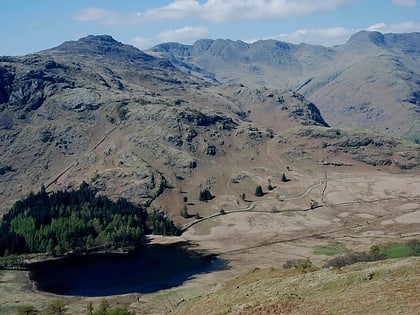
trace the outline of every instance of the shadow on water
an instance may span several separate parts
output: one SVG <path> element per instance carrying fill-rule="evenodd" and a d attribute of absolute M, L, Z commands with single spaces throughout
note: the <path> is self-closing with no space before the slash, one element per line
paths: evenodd
<path fill-rule="evenodd" d="M 35 263 L 28 266 L 30 272 L 29 276 L 39 290 L 61 295 L 85 296 L 89 297 L 114 295 L 132 293 L 147 293 L 178 286 L 195 275 L 201 273 L 206 273 L 226 268 L 225 262 L 215 256 L 203 255 L 184 249 L 181 245 L 171 245 L 151 245 L 129 254 L 96 254 L 80 256 L 72 256 L 61 259 Z"/>

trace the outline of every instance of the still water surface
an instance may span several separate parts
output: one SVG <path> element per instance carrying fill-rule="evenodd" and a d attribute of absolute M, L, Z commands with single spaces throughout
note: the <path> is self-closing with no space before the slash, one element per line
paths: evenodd
<path fill-rule="evenodd" d="M 223 269 L 225 265 L 224 261 L 213 256 L 203 256 L 186 250 L 177 245 L 154 245 L 130 254 L 99 254 L 69 257 L 62 259 L 37 263 L 29 266 L 31 280 L 34 281 L 38 290 L 64 295 L 85 296 L 102 296 L 132 293 L 147 293 L 178 286 L 196 274 L 210 272 Z"/>

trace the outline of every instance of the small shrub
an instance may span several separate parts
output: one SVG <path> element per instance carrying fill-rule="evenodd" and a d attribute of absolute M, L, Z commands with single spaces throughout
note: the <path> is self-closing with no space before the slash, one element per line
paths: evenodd
<path fill-rule="evenodd" d="M 283 264 L 283 268 L 286 269 L 290 269 L 295 268 L 301 270 L 306 270 L 312 268 L 313 268 L 313 264 L 309 258 L 305 258 L 307 259 L 296 259 L 288 260 Z"/>
<path fill-rule="evenodd" d="M 19 306 L 17 309 L 17 314 L 20 315 L 32 315 L 37 314 L 40 312 L 33 306 Z"/>
<path fill-rule="evenodd" d="M 67 314 L 67 308 L 64 303 L 64 301 L 60 299 L 57 299 L 53 301 L 47 306 L 46 313 L 46 314 L 51 315 L 60 315 Z"/>
<path fill-rule="evenodd" d="M 313 264 L 311 260 L 308 258 L 304 259 L 303 259 L 298 266 L 298 269 L 303 270 L 305 270 L 313 268 Z"/>
<path fill-rule="evenodd" d="M 381 252 L 381 250 L 379 246 L 377 245 L 372 245 L 370 248 L 369 253 L 374 255 L 382 253 Z"/>
<path fill-rule="evenodd" d="M 414 256 L 420 256 L 420 240 L 412 240 L 408 242 L 408 246 L 410 247 L 411 251 L 411 255 Z"/>
<path fill-rule="evenodd" d="M 4 175 L 6 172 L 10 172 L 12 171 L 12 167 L 8 165 L 0 167 L 0 175 Z"/>
<path fill-rule="evenodd" d="M 122 103 L 118 105 L 117 109 L 117 113 L 120 119 L 121 120 L 125 120 L 127 119 L 128 109 L 126 108 L 126 104 Z"/>
<path fill-rule="evenodd" d="M 310 208 L 311 210 L 315 209 L 319 207 L 319 203 L 317 201 L 313 200 L 311 200 L 310 204 Z"/>
<path fill-rule="evenodd" d="M 339 268 L 359 262 L 368 262 L 386 259 L 387 257 L 383 254 L 375 254 L 364 252 L 356 252 L 354 253 L 349 253 L 349 254 L 336 257 L 328 261 L 327 262 L 324 266 L 325 267 L 334 267 Z"/>

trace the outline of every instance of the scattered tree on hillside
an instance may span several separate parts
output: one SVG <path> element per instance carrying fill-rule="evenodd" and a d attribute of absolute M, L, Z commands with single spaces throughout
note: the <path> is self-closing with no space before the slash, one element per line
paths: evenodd
<path fill-rule="evenodd" d="M 287 182 L 291 180 L 287 178 L 284 172 L 281 177 L 281 181 L 283 182 Z"/>
<path fill-rule="evenodd" d="M 202 201 L 207 202 L 208 200 L 212 200 L 214 198 L 211 194 L 209 190 L 209 189 L 206 188 L 206 189 L 200 191 L 199 197 L 199 201 Z"/>
<path fill-rule="evenodd" d="M 188 212 L 187 206 L 185 204 L 181 210 L 181 213 L 180 213 L 183 218 L 189 218 L 190 216 Z"/>
<path fill-rule="evenodd" d="M 314 209 L 319 207 L 319 205 L 317 201 L 313 200 L 311 200 L 310 205 L 310 209 Z"/>
<path fill-rule="evenodd" d="M 272 187 L 271 179 L 268 179 L 268 186 L 267 187 L 269 191 L 270 189 L 270 191 L 274 189 L 273 185 Z"/>
<path fill-rule="evenodd" d="M 260 186 L 259 184 L 256 188 L 255 192 L 255 196 L 258 196 L 259 197 L 264 195 L 262 188 L 261 184 Z"/>

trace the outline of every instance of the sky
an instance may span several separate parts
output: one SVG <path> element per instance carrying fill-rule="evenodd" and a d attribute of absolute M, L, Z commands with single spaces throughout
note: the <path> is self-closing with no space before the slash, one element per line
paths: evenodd
<path fill-rule="evenodd" d="M 133 45 L 141 49 L 146 49 L 163 42 L 179 42 L 185 44 L 191 44 L 202 38 L 241 40 L 249 43 L 262 39 L 274 39 L 298 44 L 302 42 L 330 46 L 343 44 L 356 32 L 362 30 L 378 31 L 382 33 L 395 33 L 420 32 L 420 0 L 185 0 L 95 0 L 72 0 L 68 1 L 52 0 L 40 0 L 34 1 L 22 0 L 2 1 L 0 8 L 0 18 L 3 25 L 0 29 L 0 55 L 23 55 L 54 47 L 65 41 L 74 40 L 90 35 L 108 34 L 123 43 Z"/>

